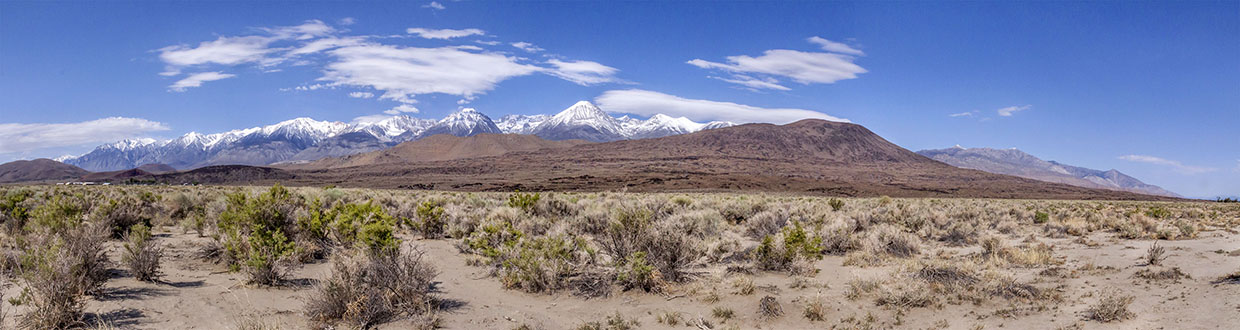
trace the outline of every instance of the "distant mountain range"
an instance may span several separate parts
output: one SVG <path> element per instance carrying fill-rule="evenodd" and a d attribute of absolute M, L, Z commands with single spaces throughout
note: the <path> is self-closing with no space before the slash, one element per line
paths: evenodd
<path fill-rule="evenodd" d="M 979 170 L 992 173 L 1010 175 L 1050 182 L 1067 184 L 1082 187 L 1107 189 L 1173 197 L 1183 197 L 1175 193 L 1154 185 L 1147 184 L 1113 169 L 1104 171 L 1074 166 L 1051 161 L 1046 161 L 1016 149 L 966 148 L 956 146 L 951 148 L 922 150 L 917 153 L 935 160 L 959 167 Z"/>
<path fill-rule="evenodd" d="M 607 191 L 624 190 L 638 192 L 699 191 L 761 191 L 852 196 L 1032 198 L 1063 199 L 1126 199 L 1155 200 L 1164 198 L 1124 191 L 1080 187 L 955 167 L 901 148 L 857 124 L 808 119 L 785 125 L 748 124 L 655 138 L 593 143 L 576 140 L 551 141 L 530 135 L 480 134 L 465 138 L 442 135 L 405 143 L 387 150 L 302 164 L 273 167 L 216 166 L 142 178 L 168 184 L 190 183 L 263 185 L 277 183 L 305 186 L 335 185 L 357 187 L 455 190 L 468 191 Z M 606 126 L 591 126 L 592 131 L 579 127 L 573 131 L 592 136 L 609 132 Z M 546 126 L 538 125 L 534 129 L 563 126 L 559 123 Z"/>
<path fill-rule="evenodd" d="M 205 135 L 193 132 L 171 140 L 134 139 L 103 145 L 83 155 L 61 157 L 56 160 L 94 172 L 115 171 L 135 168 L 143 164 L 165 164 L 179 170 L 215 165 L 264 165 L 282 163 L 304 163 L 330 157 L 337 157 L 385 149 L 400 143 L 439 134 L 470 136 L 487 133 L 498 134 L 531 134 L 550 140 L 578 139 L 594 142 L 660 137 L 734 125 L 728 122 L 697 123 L 683 117 L 676 118 L 660 114 L 641 120 L 625 116 L 619 118 L 610 116 L 589 102 L 582 101 L 555 115 L 507 115 L 496 121 L 472 108 L 461 109 L 440 120 L 421 119 L 400 115 L 376 122 L 354 124 L 298 118 L 271 125 Z"/>

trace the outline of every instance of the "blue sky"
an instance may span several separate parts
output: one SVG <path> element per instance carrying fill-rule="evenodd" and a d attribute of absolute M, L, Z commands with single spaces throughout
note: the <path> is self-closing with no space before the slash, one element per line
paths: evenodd
<path fill-rule="evenodd" d="M 348 122 L 396 112 L 437 119 L 465 105 L 490 115 L 554 113 L 580 100 L 597 101 L 606 111 L 644 115 L 658 111 L 698 120 L 787 121 L 803 116 L 848 119 L 910 150 L 953 146 L 1018 148 L 1044 159 L 1099 169 L 1115 169 L 1188 196 L 1240 195 L 1240 2 L 943 2 L 796 2 L 762 3 L 670 2 L 493 2 L 471 1 L 413 2 L 0 2 L 0 141 L 0 161 L 81 153 L 101 143 L 127 137 L 171 138 L 191 131 L 207 133 L 264 125 L 300 116 Z"/>

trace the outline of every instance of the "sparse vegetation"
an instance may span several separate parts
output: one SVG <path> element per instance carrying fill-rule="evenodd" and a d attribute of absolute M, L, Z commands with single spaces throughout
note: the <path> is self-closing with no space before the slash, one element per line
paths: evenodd
<path fill-rule="evenodd" d="M 1098 302 L 1090 306 L 1086 311 L 1086 317 L 1091 320 L 1102 322 L 1111 322 L 1124 320 L 1132 317 L 1136 315 L 1127 309 L 1135 297 L 1122 294 L 1116 291 L 1107 291 L 1103 292 Z"/>
<path fill-rule="evenodd" d="M 321 327 L 366 328 L 400 320 L 400 327 L 431 328 L 440 323 L 439 313 L 453 302 L 435 292 L 436 263 L 455 256 L 468 266 L 454 278 L 498 282 L 512 295 L 570 293 L 588 305 L 595 299 L 645 299 L 669 302 L 646 314 L 661 325 L 744 329 L 793 309 L 802 317 L 782 319 L 793 326 L 831 325 L 842 328 L 936 326 L 943 322 L 910 322 L 906 315 L 917 309 L 936 310 L 945 306 L 1001 306 L 991 320 L 1015 320 L 1083 299 L 1092 303 L 1085 318 L 1102 322 L 1120 321 L 1143 309 L 1120 295 L 1079 295 L 1083 288 L 1066 279 L 1081 278 L 1093 282 L 1139 281 L 1148 286 L 1240 284 L 1240 274 L 1194 282 L 1191 265 L 1166 261 L 1170 250 L 1181 251 L 1188 243 L 1172 249 L 1157 241 L 1143 250 L 1136 271 L 1096 265 L 1080 256 L 1082 250 L 1134 244 L 1129 239 L 1189 240 L 1199 237 L 1229 237 L 1240 223 L 1240 210 L 1230 203 L 1187 203 L 850 198 L 741 194 L 533 193 L 470 193 L 273 187 L 166 187 L 0 188 L 0 273 L 8 274 L 23 290 L 6 296 L 11 324 L 42 328 L 94 326 L 99 320 L 83 308 L 93 299 L 106 299 L 110 291 L 140 289 L 108 287 L 108 253 L 137 280 L 156 281 L 173 267 L 198 262 L 200 267 L 241 273 L 232 289 L 290 293 L 297 287 L 311 287 L 303 315 Z M 637 328 L 629 311 L 580 325 L 587 330 Z M 837 274 L 846 266 L 858 278 L 841 280 L 814 276 L 820 270 Z M 181 289 L 166 282 L 142 283 L 168 292 Z M 1223 247 L 1207 257 L 1227 258 L 1234 252 Z M 305 271 L 316 264 L 332 269 L 321 275 Z M 411 244 L 434 247 L 435 259 Z M 744 306 L 753 313 L 756 299 L 756 317 L 735 314 Z M 948 324 L 996 324 L 985 320 Z M 697 305 L 699 309 L 678 309 L 683 304 Z M 117 226 L 128 225 L 118 237 Z"/>

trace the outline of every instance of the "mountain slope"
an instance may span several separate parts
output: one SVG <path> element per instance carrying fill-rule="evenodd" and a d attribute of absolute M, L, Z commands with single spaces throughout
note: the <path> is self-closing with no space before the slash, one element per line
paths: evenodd
<path fill-rule="evenodd" d="M 50 159 L 36 159 L 34 160 L 21 160 L 0 164 L 0 183 L 7 183 L 33 181 L 66 180 L 75 180 L 90 173 L 90 172 L 75 166 L 66 164 Z"/>
<path fill-rule="evenodd" d="M 1161 197 L 1126 192 L 1078 187 L 955 167 L 922 156 L 892 144 L 859 125 L 818 120 L 804 120 L 785 125 L 750 124 L 659 138 L 586 144 L 569 147 L 510 152 L 498 156 L 418 162 L 380 162 L 370 165 L 313 170 L 291 170 L 280 173 L 293 177 L 263 179 L 258 181 L 239 181 L 220 174 L 221 183 L 265 184 L 277 181 L 287 184 L 304 185 L 334 184 L 348 186 L 486 191 L 544 191 L 758 191 L 856 196 L 1033 198 L 1075 199 L 1157 199 Z M 177 174 L 160 177 L 170 183 L 179 183 Z"/>
<path fill-rule="evenodd" d="M 1174 193 L 1157 186 L 1147 184 L 1113 169 L 1106 171 L 1097 170 L 1063 164 L 1053 161 L 1046 161 L 1016 149 L 964 148 L 958 146 L 953 148 L 925 150 L 917 151 L 922 155 L 954 166 L 980 170 L 992 173 L 1018 176 L 1043 181 L 1067 184 L 1081 187 L 1107 189 L 1172 197 L 1182 197 Z"/>
<path fill-rule="evenodd" d="M 383 164 L 451 160 L 501 155 L 506 153 L 520 151 L 531 151 L 543 149 L 568 147 L 588 143 L 582 140 L 573 140 L 551 141 L 528 135 L 484 133 L 467 137 L 459 137 L 445 134 L 437 135 L 413 141 L 405 142 L 389 149 L 335 158 L 327 158 L 302 166 L 286 166 L 287 168 L 316 169 L 359 166 Z"/>

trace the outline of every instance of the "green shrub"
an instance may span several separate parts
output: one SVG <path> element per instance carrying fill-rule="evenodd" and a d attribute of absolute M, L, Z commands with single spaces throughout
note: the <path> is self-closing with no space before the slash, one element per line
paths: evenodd
<path fill-rule="evenodd" d="M 381 206 L 368 202 L 364 204 L 347 203 L 338 205 L 330 210 L 326 216 L 332 229 L 332 234 L 339 243 L 345 246 L 351 247 L 360 243 L 372 253 L 395 248 L 397 244 L 393 235 L 396 219 L 386 214 Z"/>
<path fill-rule="evenodd" d="M 225 210 L 219 214 L 219 238 L 223 246 L 224 259 L 233 270 L 244 269 L 249 276 L 250 282 L 267 285 L 276 284 L 284 278 L 284 262 L 297 251 L 296 245 L 289 237 L 296 232 L 298 225 L 290 216 L 296 207 L 294 198 L 288 190 L 277 184 L 264 193 L 253 197 L 241 192 L 226 195 Z"/>
<path fill-rule="evenodd" d="M 1171 216 L 1171 212 L 1165 208 L 1161 207 L 1152 207 L 1146 211 L 1145 214 L 1150 217 L 1158 219 L 1167 218 Z"/>
<path fill-rule="evenodd" d="M 647 292 L 659 291 L 662 286 L 660 275 L 657 270 L 646 261 L 646 256 L 645 252 L 636 252 L 623 260 L 625 261 L 618 267 L 617 276 L 617 282 L 621 284 L 625 290 L 636 289 L 640 289 Z"/>
<path fill-rule="evenodd" d="M 149 227 L 140 223 L 132 226 L 130 230 L 125 237 L 126 241 L 122 255 L 122 260 L 128 267 L 135 278 L 142 281 L 146 281 L 150 282 L 157 281 L 160 275 L 159 267 L 163 251 L 157 244 L 151 240 L 152 235 Z"/>
<path fill-rule="evenodd" d="M 829 206 L 831 207 L 833 211 L 839 211 L 844 207 L 845 203 L 844 201 L 836 198 L 831 198 L 828 202 Z"/>
<path fill-rule="evenodd" d="M 1045 212 L 1040 211 L 1036 211 L 1038 212 L 1035 212 L 1034 221 L 1035 224 L 1043 224 L 1049 222 L 1049 214 Z"/>
<path fill-rule="evenodd" d="M 791 270 L 792 263 L 799 258 L 807 260 L 816 260 L 822 258 L 823 250 L 823 241 L 821 237 L 813 236 L 806 232 L 799 222 L 794 221 L 793 226 L 787 227 L 778 236 L 766 235 L 760 244 L 754 251 L 754 258 L 760 268 L 764 270 Z"/>
<path fill-rule="evenodd" d="M 51 198 L 41 205 L 35 208 L 30 214 L 29 221 L 26 226 L 26 231 L 44 231 L 52 233 L 62 233 L 67 230 L 78 226 L 83 220 L 83 215 L 89 206 L 82 195 L 71 195 L 60 193 L 54 193 Z"/>
<path fill-rule="evenodd" d="M 522 193 L 518 190 L 508 198 L 507 206 L 521 209 L 527 212 L 531 212 L 541 198 L 540 193 L 535 193 L 531 194 L 527 193 Z"/>
<path fill-rule="evenodd" d="M 506 254 L 499 270 L 499 275 L 505 287 L 520 289 L 529 292 L 557 291 L 567 286 L 570 276 L 580 271 L 580 268 L 593 258 L 594 252 L 587 247 L 584 239 L 579 237 L 549 236 L 521 240 L 517 247 Z"/>
<path fill-rule="evenodd" d="M 439 203 L 432 201 L 425 201 L 417 207 L 416 213 L 420 221 L 416 226 L 419 231 L 427 238 L 439 238 L 443 237 L 445 230 L 446 222 L 444 218 L 444 209 Z"/>

